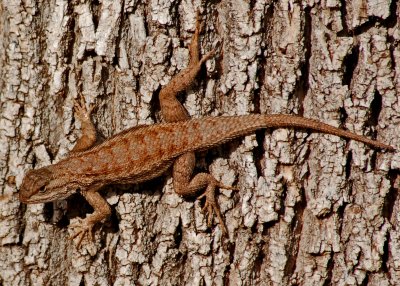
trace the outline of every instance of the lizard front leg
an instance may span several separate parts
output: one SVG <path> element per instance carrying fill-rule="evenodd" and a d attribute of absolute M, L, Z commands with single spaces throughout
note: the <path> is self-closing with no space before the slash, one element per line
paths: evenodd
<path fill-rule="evenodd" d="M 75 233 L 70 238 L 74 239 L 78 237 L 77 245 L 78 249 L 85 235 L 88 234 L 90 240 L 94 241 L 93 232 L 93 228 L 95 224 L 110 216 L 111 214 L 111 209 L 109 205 L 105 199 L 98 193 L 99 187 L 93 187 L 89 189 L 81 192 L 84 197 L 87 201 L 93 208 L 94 212 L 84 219 L 80 219 L 75 223 L 69 226 L 76 229 Z"/>
<path fill-rule="evenodd" d="M 96 223 L 108 217 L 111 213 L 110 207 L 104 198 L 102 198 L 98 191 L 100 187 L 92 187 L 87 190 L 81 191 L 81 193 L 89 204 L 94 208 L 94 212 L 84 219 L 79 219 L 77 223 L 71 225 L 70 227 L 77 229 L 72 236 L 72 240 L 78 236 L 77 247 L 79 247 L 85 235 L 88 234 L 91 240 L 93 240 L 93 228 Z M 81 123 L 81 130 L 82 134 L 75 145 L 71 152 L 79 152 L 84 151 L 94 146 L 96 139 L 96 130 L 91 118 L 91 114 L 95 106 L 96 105 L 91 105 L 87 109 L 83 95 L 77 98 L 79 99 L 74 100 L 74 109 L 76 116 Z"/>
<path fill-rule="evenodd" d="M 88 149 L 94 145 L 96 141 L 96 132 L 95 127 L 91 119 L 91 113 L 95 105 L 91 105 L 88 109 L 86 106 L 83 96 L 79 96 L 79 99 L 74 100 L 74 108 L 76 116 L 81 123 L 81 127 L 82 135 L 77 141 L 74 147 L 71 152 L 79 152 L 84 151 Z"/>

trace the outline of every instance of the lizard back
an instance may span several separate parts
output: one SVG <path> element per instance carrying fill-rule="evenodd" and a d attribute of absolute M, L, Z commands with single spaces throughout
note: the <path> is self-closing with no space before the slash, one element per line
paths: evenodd
<path fill-rule="evenodd" d="M 171 165 L 173 159 L 186 152 L 202 150 L 219 145 L 234 138 L 250 134 L 260 128 L 303 128 L 334 135 L 363 142 L 374 147 L 383 149 L 394 150 L 391 146 L 367 138 L 314 120 L 296 116 L 286 115 L 249 115 L 226 117 L 209 117 L 182 122 L 158 124 L 129 129 L 84 152 L 78 153 L 57 163 L 61 173 L 80 173 L 80 179 L 88 184 L 97 183 L 101 184 L 116 183 L 135 183 L 150 179 L 159 175 Z"/>

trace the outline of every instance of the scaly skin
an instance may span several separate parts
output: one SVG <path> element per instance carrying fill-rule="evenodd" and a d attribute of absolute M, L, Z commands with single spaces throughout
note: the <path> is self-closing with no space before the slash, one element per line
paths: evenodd
<path fill-rule="evenodd" d="M 25 203 L 41 203 L 65 198 L 76 192 L 77 187 L 84 190 L 94 186 L 102 186 L 114 183 L 137 183 L 149 180 L 160 175 L 170 166 L 174 159 L 185 153 L 208 149 L 222 144 L 232 139 L 250 134 L 259 129 L 266 128 L 296 128 L 309 129 L 323 133 L 330 134 L 362 142 L 380 149 L 395 150 L 391 146 L 320 122 L 312 119 L 289 115 L 244 115 L 242 116 L 220 117 L 208 117 L 181 122 L 157 124 L 129 129 L 86 151 L 76 153 L 52 165 L 35 170 L 28 171 L 20 188 L 20 200 Z M 46 186 L 45 190 L 40 191 L 41 186 Z"/>
<path fill-rule="evenodd" d="M 129 129 L 86 151 L 73 154 L 69 157 L 55 164 L 35 170 L 28 171 L 20 188 L 20 201 L 26 203 L 42 203 L 66 198 L 79 189 L 95 210 L 92 216 L 82 222 L 83 232 L 90 231 L 94 224 L 108 216 L 111 210 L 106 202 L 96 191 L 100 188 L 111 183 L 137 183 L 149 180 L 160 175 L 169 168 L 174 159 L 185 153 L 208 149 L 238 137 L 253 133 L 256 129 L 267 128 L 303 128 L 359 141 L 380 149 L 395 150 L 391 146 L 314 120 L 296 116 L 286 115 L 243 115 L 245 116 L 221 117 L 209 117 L 174 123 L 158 124 Z"/>

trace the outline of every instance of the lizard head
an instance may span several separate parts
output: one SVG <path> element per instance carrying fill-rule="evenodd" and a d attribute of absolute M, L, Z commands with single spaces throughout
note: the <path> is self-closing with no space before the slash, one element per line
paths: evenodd
<path fill-rule="evenodd" d="M 19 192 L 19 197 L 20 201 L 27 204 L 36 203 L 41 203 L 64 199 L 73 193 L 76 189 L 73 190 L 64 184 L 57 178 L 49 167 L 44 167 L 42 168 L 28 171 L 23 179 Z"/>

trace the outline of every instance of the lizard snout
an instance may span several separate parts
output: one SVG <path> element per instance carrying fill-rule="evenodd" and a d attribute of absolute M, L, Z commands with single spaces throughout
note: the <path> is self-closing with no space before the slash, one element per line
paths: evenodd
<path fill-rule="evenodd" d="M 28 188 L 27 183 L 26 176 L 23 180 L 23 181 L 19 190 L 19 200 L 23 203 L 28 203 L 29 199 L 31 195 Z"/>

